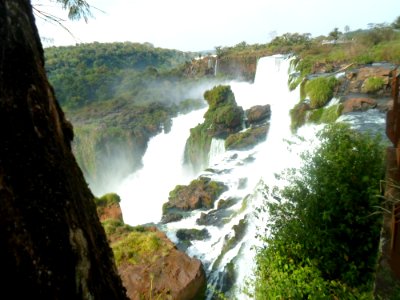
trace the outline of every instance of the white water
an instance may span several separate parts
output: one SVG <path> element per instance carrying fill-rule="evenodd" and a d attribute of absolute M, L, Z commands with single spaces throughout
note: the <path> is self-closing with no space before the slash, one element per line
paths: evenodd
<path fill-rule="evenodd" d="M 290 152 L 285 139 L 291 138 L 289 111 L 298 100 L 299 91 L 289 92 L 287 85 L 289 60 L 281 56 L 273 56 L 260 59 L 254 84 L 239 82 L 231 82 L 231 87 L 236 99 L 237 103 L 245 109 L 258 105 L 271 104 L 271 113 L 270 128 L 265 142 L 248 151 L 226 151 L 223 155 L 219 154 L 217 161 L 215 154 L 209 172 L 205 172 L 201 175 L 223 183 L 229 187 L 228 191 L 221 195 L 220 199 L 238 199 L 236 204 L 217 216 L 220 220 L 219 224 L 206 226 L 197 225 L 196 220 L 201 212 L 193 212 L 191 216 L 179 222 L 167 224 L 164 229 L 172 240 L 178 243 L 175 233 L 178 229 L 185 228 L 207 229 L 210 235 L 209 239 L 202 241 L 193 241 L 192 246 L 187 249 L 187 254 L 200 258 L 205 266 L 208 275 L 209 289 L 207 299 L 212 299 L 212 290 L 224 289 L 221 275 L 226 265 L 230 262 L 234 262 L 237 277 L 233 292 L 224 294 L 229 298 L 233 293 L 236 298 L 247 299 L 242 292 L 244 280 L 252 275 L 255 253 L 252 246 L 257 245 L 258 241 L 255 237 L 259 225 L 262 219 L 257 219 L 254 214 L 256 208 L 263 205 L 264 197 L 263 191 L 266 185 L 271 187 L 277 183 L 273 174 L 281 172 L 285 168 L 293 165 L 298 159 L 296 153 Z M 221 254 L 225 241 L 235 235 L 233 227 L 243 220 L 247 221 L 247 233 L 234 247 L 222 255 Z M 244 180 L 248 182 L 244 189 L 241 184 Z M 214 265 L 218 257 L 220 261 L 218 265 Z"/>
<path fill-rule="evenodd" d="M 129 176 L 121 184 L 117 189 L 117 193 L 121 198 L 121 208 L 123 212 L 124 222 L 130 225 L 136 225 L 150 223 L 158 223 L 161 219 L 163 203 L 167 202 L 169 193 L 178 184 L 186 184 L 190 182 L 190 174 L 186 173 L 183 167 L 183 159 L 185 143 L 190 133 L 189 129 L 204 121 L 202 120 L 206 109 L 201 109 L 177 117 L 172 120 L 172 124 L 171 131 L 167 134 L 163 133 L 154 137 L 149 141 L 147 150 L 143 158 L 143 168 Z"/>

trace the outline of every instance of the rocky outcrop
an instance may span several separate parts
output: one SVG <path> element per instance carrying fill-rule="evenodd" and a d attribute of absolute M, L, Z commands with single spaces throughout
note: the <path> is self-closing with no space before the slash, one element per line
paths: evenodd
<path fill-rule="evenodd" d="M 388 63 L 376 63 L 374 64 L 366 65 L 350 68 L 352 65 L 347 66 L 341 70 L 334 73 L 330 73 L 322 74 L 320 73 L 310 76 L 310 79 L 320 76 L 338 76 L 338 80 L 334 90 L 334 96 L 338 101 L 336 108 L 328 107 L 323 107 L 319 109 L 313 109 L 305 98 L 290 111 L 292 121 L 291 124 L 293 131 L 307 122 L 318 122 L 316 123 L 334 122 L 340 115 L 355 112 L 366 111 L 370 109 L 378 109 L 381 111 L 388 111 L 391 107 L 393 103 L 390 96 L 391 92 L 391 82 L 395 72 L 396 66 Z"/>
<path fill-rule="evenodd" d="M 179 249 L 168 239 L 166 235 L 155 227 L 132 227 L 124 224 L 121 217 L 122 213 L 119 204 L 119 196 L 115 194 L 108 194 L 96 200 L 98 214 L 102 221 L 115 254 L 119 274 L 126 289 L 128 297 L 132 300 L 153 299 L 176 299 L 180 300 L 201 299 L 205 293 L 206 278 L 204 269 L 200 260 L 190 257 Z M 188 241 L 201 237 L 207 238 L 208 232 L 204 230 L 199 232 L 195 231 L 183 231 L 179 233 L 179 237 Z"/>
<path fill-rule="evenodd" d="M 363 92 L 363 87 L 365 83 L 368 78 L 373 77 L 382 78 L 384 84 L 378 93 L 390 96 L 390 87 L 389 83 L 393 73 L 394 66 L 390 64 L 378 64 L 376 65 L 369 65 L 346 71 L 345 77 L 346 79 L 345 89 L 343 90 L 344 94 L 351 93 L 358 93 Z"/>
<path fill-rule="evenodd" d="M 235 98 L 230 86 L 219 85 L 204 93 L 204 97 L 207 102 L 209 107 L 204 116 L 204 122 L 195 127 L 190 130 L 190 135 L 185 146 L 185 163 L 191 167 L 196 172 L 208 165 L 208 156 L 210 149 L 212 138 L 220 138 L 224 139 L 230 134 L 240 131 L 242 128 L 244 113 L 243 109 L 237 105 Z"/>
<path fill-rule="evenodd" d="M 188 185 L 177 185 L 174 190 L 170 192 L 168 201 L 163 206 L 163 217 L 162 222 L 164 223 L 171 218 L 167 217 L 172 213 L 173 215 L 178 213 L 180 211 L 185 211 L 204 208 L 209 209 L 213 207 L 216 199 L 227 189 L 222 183 L 213 181 L 205 177 L 201 177 L 198 179 L 194 180 Z"/>
<path fill-rule="evenodd" d="M 342 113 L 345 113 L 357 111 L 364 111 L 372 108 L 376 108 L 377 106 L 377 101 L 371 98 L 363 97 L 353 97 L 355 98 L 350 98 L 346 99 L 343 103 L 343 108 Z"/>
<path fill-rule="evenodd" d="M 128 297 L 133 300 L 150 299 L 172 299 L 180 300 L 201 299 L 204 295 L 206 284 L 206 276 L 201 261 L 195 258 L 191 258 L 183 252 L 177 250 L 170 240 L 161 232 L 152 227 L 151 230 L 153 234 L 152 239 L 159 244 L 159 251 L 153 254 L 148 252 L 144 253 L 147 258 L 137 258 L 138 263 L 133 264 L 128 261 L 121 262 L 118 268 L 120 275 L 127 290 Z"/>

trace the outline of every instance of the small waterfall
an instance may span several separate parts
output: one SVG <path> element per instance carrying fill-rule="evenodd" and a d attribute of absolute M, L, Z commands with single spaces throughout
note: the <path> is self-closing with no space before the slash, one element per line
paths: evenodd
<path fill-rule="evenodd" d="M 215 58 L 214 71 L 214 76 L 216 77 L 217 76 L 218 68 L 218 58 Z"/>
<path fill-rule="evenodd" d="M 223 139 L 213 138 L 211 142 L 210 149 L 208 156 L 209 165 L 213 165 L 219 161 L 225 152 L 225 142 Z"/>

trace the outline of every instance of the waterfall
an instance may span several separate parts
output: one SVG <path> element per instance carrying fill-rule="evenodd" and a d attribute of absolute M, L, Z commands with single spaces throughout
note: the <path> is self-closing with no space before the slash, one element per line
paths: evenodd
<path fill-rule="evenodd" d="M 205 266 L 209 285 L 207 293 L 207 299 L 213 299 L 214 291 L 223 292 L 228 299 L 232 297 L 240 299 L 247 299 L 242 292 L 244 280 L 251 277 L 255 254 L 253 248 L 258 242 L 255 235 L 262 220 L 256 218 L 254 212 L 263 204 L 264 196 L 263 192 L 267 185 L 275 185 L 274 173 L 278 173 L 298 159 L 288 149 L 285 140 L 291 136 L 289 111 L 298 100 L 298 91 L 289 92 L 287 84 L 288 74 L 290 60 L 283 56 L 272 56 L 259 59 L 254 84 L 239 82 L 230 82 L 237 103 L 245 109 L 258 105 L 271 104 L 271 114 L 270 127 L 266 141 L 247 151 L 226 151 L 217 159 L 213 159 L 208 169 L 200 175 L 224 183 L 229 189 L 216 201 L 227 200 L 234 202 L 231 207 L 224 209 L 216 209 L 205 212 L 193 211 L 190 216 L 181 221 L 167 224 L 162 228 L 174 242 L 180 243 L 175 234 L 178 229 L 185 228 L 207 229 L 211 238 L 201 241 L 192 241 L 192 245 L 187 250 L 188 255 L 199 257 Z M 196 221 L 202 212 L 214 216 L 214 224 L 206 225 L 198 225 Z M 233 271 L 233 277 L 229 273 Z"/>
<path fill-rule="evenodd" d="M 225 142 L 223 139 L 213 138 L 211 142 L 210 149 L 208 156 L 209 165 L 213 165 L 219 161 L 225 152 Z"/>
<path fill-rule="evenodd" d="M 185 143 L 190 133 L 190 128 L 194 127 L 199 123 L 203 122 L 203 116 L 206 109 L 201 109 L 173 118 L 171 130 L 168 134 L 162 133 L 154 137 L 149 141 L 146 153 L 143 158 L 143 168 L 127 177 L 118 187 L 117 192 L 121 198 L 121 206 L 125 223 L 131 225 L 135 225 L 160 222 L 162 213 L 162 206 L 168 199 L 169 192 L 174 189 L 175 185 L 179 183 L 183 184 L 187 183 L 190 178 L 183 167 L 183 159 Z"/>
<path fill-rule="evenodd" d="M 210 238 L 194 242 L 186 251 L 189 255 L 198 257 L 204 265 L 208 280 L 207 299 L 214 299 L 214 291 L 220 291 L 228 298 L 247 299 L 243 291 L 244 283 L 253 273 L 255 253 L 253 247 L 261 242 L 254 237 L 268 216 L 255 217 L 255 211 L 263 204 L 266 187 L 276 185 L 275 174 L 290 166 L 296 165 L 299 160 L 296 151 L 289 151 L 286 139 L 291 139 L 289 110 L 297 103 L 299 94 L 297 90 L 289 92 L 287 84 L 290 59 L 278 55 L 259 59 L 254 84 L 239 82 L 230 82 L 237 104 L 247 109 L 255 105 L 271 104 L 271 118 L 266 140 L 250 150 L 242 151 L 225 151 L 223 140 L 213 139 L 209 156 L 209 167 L 200 175 L 224 183 L 228 188 L 217 201 L 216 208 L 223 199 L 231 205 L 217 209 L 191 211 L 183 220 L 166 224 L 159 224 L 162 213 L 162 206 L 168 199 L 169 192 L 178 184 L 187 184 L 194 178 L 187 175 L 182 164 L 184 148 L 190 129 L 203 121 L 204 109 L 174 118 L 171 130 L 168 134 L 163 133 L 151 139 L 143 160 L 144 167 L 124 180 L 117 191 L 121 198 L 121 206 L 126 224 L 133 225 L 155 223 L 164 231 L 173 242 L 180 244 L 176 234 L 177 230 L 186 228 L 191 229 L 207 229 Z M 200 225 L 196 222 L 202 213 L 212 216 L 212 223 L 205 225 Z M 297 144 L 304 147 L 304 143 Z M 296 148 L 291 144 L 291 149 Z"/>
<path fill-rule="evenodd" d="M 216 77 L 217 76 L 218 68 L 218 59 L 216 56 L 215 60 L 214 71 L 214 76 Z"/>

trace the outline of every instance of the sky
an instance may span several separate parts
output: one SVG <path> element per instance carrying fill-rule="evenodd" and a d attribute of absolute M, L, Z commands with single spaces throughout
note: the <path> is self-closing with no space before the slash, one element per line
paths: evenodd
<path fill-rule="evenodd" d="M 368 24 L 392 23 L 400 14 L 400 0 L 236 0 L 204 0 L 200 1 L 184 0 L 87 0 L 92 7 L 93 18 L 86 21 L 68 21 L 66 14 L 54 0 L 32 0 L 32 4 L 39 10 L 45 11 L 63 19 L 62 23 L 68 30 L 63 29 L 62 26 L 45 21 L 37 15 L 36 22 L 45 46 L 74 45 L 78 43 L 99 42 L 148 42 L 157 47 L 187 51 L 201 51 L 212 50 L 216 47 L 233 46 L 243 41 L 249 44 L 263 44 L 268 42 L 276 35 L 281 35 L 288 32 L 309 33 L 314 37 L 328 34 L 336 27 L 343 32 L 346 25 L 352 30 L 368 28 Z"/>

